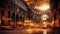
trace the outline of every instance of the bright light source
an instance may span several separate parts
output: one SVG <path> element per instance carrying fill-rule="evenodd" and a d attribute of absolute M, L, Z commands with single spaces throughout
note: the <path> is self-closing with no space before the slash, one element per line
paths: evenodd
<path fill-rule="evenodd" d="M 46 23 L 47 22 L 43 22 L 44 26 Z"/>
<path fill-rule="evenodd" d="M 48 10 L 50 8 L 49 4 L 42 4 L 42 5 L 37 7 L 36 5 L 35 8 L 43 11 Z"/>
<path fill-rule="evenodd" d="M 43 14 L 41 17 L 41 18 L 43 21 L 48 19 L 48 15 L 47 14 Z"/>
<path fill-rule="evenodd" d="M 49 9 L 49 6 L 48 5 L 44 5 L 40 7 L 39 6 L 40 10 L 45 10 Z"/>
<path fill-rule="evenodd" d="M 47 22 L 43 22 L 43 26 L 46 27 L 47 27 Z"/>

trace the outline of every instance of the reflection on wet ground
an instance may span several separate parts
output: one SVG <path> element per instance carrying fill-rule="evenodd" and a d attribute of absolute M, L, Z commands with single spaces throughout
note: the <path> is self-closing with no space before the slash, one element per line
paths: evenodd
<path fill-rule="evenodd" d="M 53 32 L 53 30 L 41 29 L 22 29 L 20 30 L 0 30 L 0 34 L 60 34 L 60 30 L 54 30 Z"/>

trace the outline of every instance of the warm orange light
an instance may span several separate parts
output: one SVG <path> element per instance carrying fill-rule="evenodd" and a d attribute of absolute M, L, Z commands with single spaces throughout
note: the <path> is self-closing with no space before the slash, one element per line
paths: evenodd
<path fill-rule="evenodd" d="M 43 34 L 47 34 L 47 30 L 45 30 L 44 29 Z"/>
<path fill-rule="evenodd" d="M 43 24 L 46 24 L 46 22 L 43 22 Z"/>
<path fill-rule="evenodd" d="M 47 27 L 47 22 L 43 22 L 43 26 L 46 27 Z"/>
<path fill-rule="evenodd" d="M 50 9 L 48 8 L 50 8 L 49 4 L 43 4 L 37 7 L 36 5 L 35 8 L 43 11 Z"/>
<path fill-rule="evenodd" d="M 28 6 L 36 0 L 24 0 L 27 4 Z"/>
<path fill-rule="evenodd" d="M 48 19 L 48 15 L 47 14 L 43 14 L 41 17 L 42 20 L 47 20 Z"/>

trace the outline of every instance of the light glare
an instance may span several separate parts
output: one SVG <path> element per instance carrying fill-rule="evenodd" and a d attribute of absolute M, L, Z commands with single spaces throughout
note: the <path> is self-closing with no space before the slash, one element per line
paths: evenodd
<path fill-rule="evenodd" d="M 44 4 L 42 5 L 37 7 L 36 5 L 35 7 L 36 9 L 43 10 L 44 11 L 49 9 L 50 8 L 48 4 Z"/>
<path fill-rule="evenodd" d="M 47 14 L 43 14 L 41 17 L 42 20 L 47 20 L 48 19 L 48 15 Z"/>

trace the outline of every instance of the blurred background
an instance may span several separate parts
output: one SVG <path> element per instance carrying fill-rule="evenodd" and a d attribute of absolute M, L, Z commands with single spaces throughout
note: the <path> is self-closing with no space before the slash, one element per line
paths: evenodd
<path fill-rule="evenodd" d="M 0 0 L 0 32 L 1 34 L 4 34 L 4 33 L 9 34 L 10 33 L 10 34 L 14 32 L 14 34 L 16 33 L 17 34 L 17 32 L 18 32 L 18 34 L 60 34 L 59 32 L 60 32 L 60 0 Z M 11 33 L 10 31 L 12 31 Z M 18 31 L 16 32 L 16 31 Z M 4 32 L 4 33 L 3 32 Z M 24 33 L 23 33 L 24 32 Z"/>

